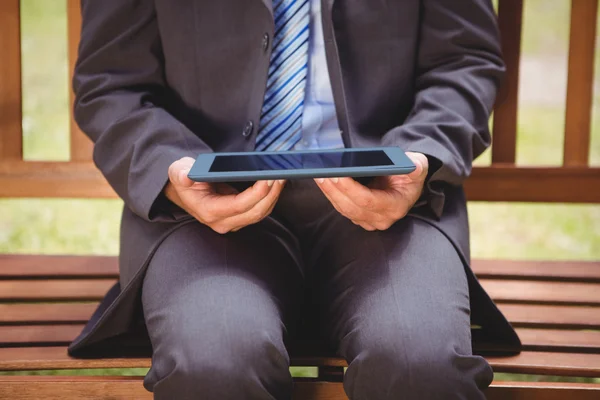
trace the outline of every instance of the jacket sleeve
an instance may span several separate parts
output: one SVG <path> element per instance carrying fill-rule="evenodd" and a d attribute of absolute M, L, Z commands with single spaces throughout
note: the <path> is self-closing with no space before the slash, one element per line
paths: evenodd
<path fill-rule="evenodd" d="M 172 218 L 168 213 L 155 215 L 153 206 L 161 197 L 162 191 L 168 180 L 168 166 L 174 161 L 185 156 L 196 157 L 199 153 L 212 151 L 200 138 L 168 112 L 165 106 L 174 98 L 165 81 L 164 64 L 153 0 L 82 0 L 82 28 L 78 60 L 76 64 L 73 82 L 75 93 L 74 116 L 82 131 L 95 142 L 93 154 L 94 162 L 117 193 L 134 213 L 147 220 L 167 220 Z"/>
<path fill-rule="evenodd" d="M 422 0 L 420 36 L 415 87 L 416 96 L 412 110 L 404 124 L 387 132 L 384 138 L 384 144 L 400 146 L 406 151 L 421 152 L 430 159 L 431 169 L 423 195 L 438 218 L 442 215 L 444 204 L 443 187 L 447 184 L 460 186 L 472 170 L 472 161 L 491 144 L 488 122 L 494 103 L 498 86 L 504 72 L 504 66 L 501 55 L 495 12 L 490 0 Z"/>

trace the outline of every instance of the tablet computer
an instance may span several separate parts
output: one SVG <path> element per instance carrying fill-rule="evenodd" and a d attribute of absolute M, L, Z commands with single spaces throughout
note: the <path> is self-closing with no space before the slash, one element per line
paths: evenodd
<path fill-rule="evenodd" d="M 271 152 L 204 153 L 199 155 L 187 176 L 192 180 L 200 182 L 236 182 L 266 180 L 335 177 L 372 177 L 376 176 L 406 174 L 414 171 L 416 167 L 399 147 L 382 147 L 378 148 L 359 148 L 324 150 Z"/>

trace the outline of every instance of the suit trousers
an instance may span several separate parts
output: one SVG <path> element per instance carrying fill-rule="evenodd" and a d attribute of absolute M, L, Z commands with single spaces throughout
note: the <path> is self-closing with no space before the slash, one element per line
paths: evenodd
<path fill-rule="evenodd" d="M 308 326 L 313 334 L 335 348 L 350 364 L 344 378 L 345 391 L 351 400 L 413 399 L 485 399 L 483 391 L 490 383 L 494 373 L 484 358 L 472 355 L 471 344 L 469 294 L 464 265 L 450 241 L 437 229 L 423 220 L 408 215 L 386 231 L 367 232 L 336 212 L 311 180 L 289 181 L 272 215 L 260 223 L 223 236 L 198 223 L 183 225 L 162 243 L 150 262 L 143 284 L 142 301 L 144 316 L 153 348 L 152 367 L 145 379 L 145 387 L 154 393 L 155 399 L 290 399 L 293 385 L 285 342 Z M 306 314 L 317 316 L 312 323 L 307 323 Z"/>

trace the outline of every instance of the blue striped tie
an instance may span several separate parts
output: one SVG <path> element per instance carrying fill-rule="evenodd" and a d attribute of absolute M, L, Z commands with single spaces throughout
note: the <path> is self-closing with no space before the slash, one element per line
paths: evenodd
<path fill-rule="evenodd" d="M 256 149 L 260 151 L 283 151 L 292 149 L 301 138 L 302 118 L 307 72 L 310 7 L 309 0 L 273 0 L 273 9 L 275 25 L 275 30 L 266 91 L 262 111 L 259 130 L 256 141 Z"/>

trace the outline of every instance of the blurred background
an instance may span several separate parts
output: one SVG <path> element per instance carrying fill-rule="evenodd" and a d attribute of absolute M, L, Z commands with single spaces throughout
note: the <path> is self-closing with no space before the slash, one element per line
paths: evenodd
<path fill-rule="evenodd" d="M 517 155 L 517 163 L 524 165 L 561 165 L 562 147 L 564 123 L 570 7 L 569 0 L 525 0 Z M 68 82 L 66 1 L 21 0 L 22 17 L 24 157 L 28 160 L 67 160 L 69 152 Z M 539 205 L 496 203 L 470 203 L 469 207 L 472 232 L 472 257 L 481 258 L 600 260 L 600 205 Z M 25 199 L 0 199 L 0 253 L 91 254 L 117 255 L 118 251 L 118 232 L 121 200 Z M 600 76 L 599 50 L 596 54 L 596 84 L 590 157 L 592 165 L 600 165 L 600 94 L 597 89 Z M 475 162 L 480 165 L 490 164 L 489 150 Z"/>

